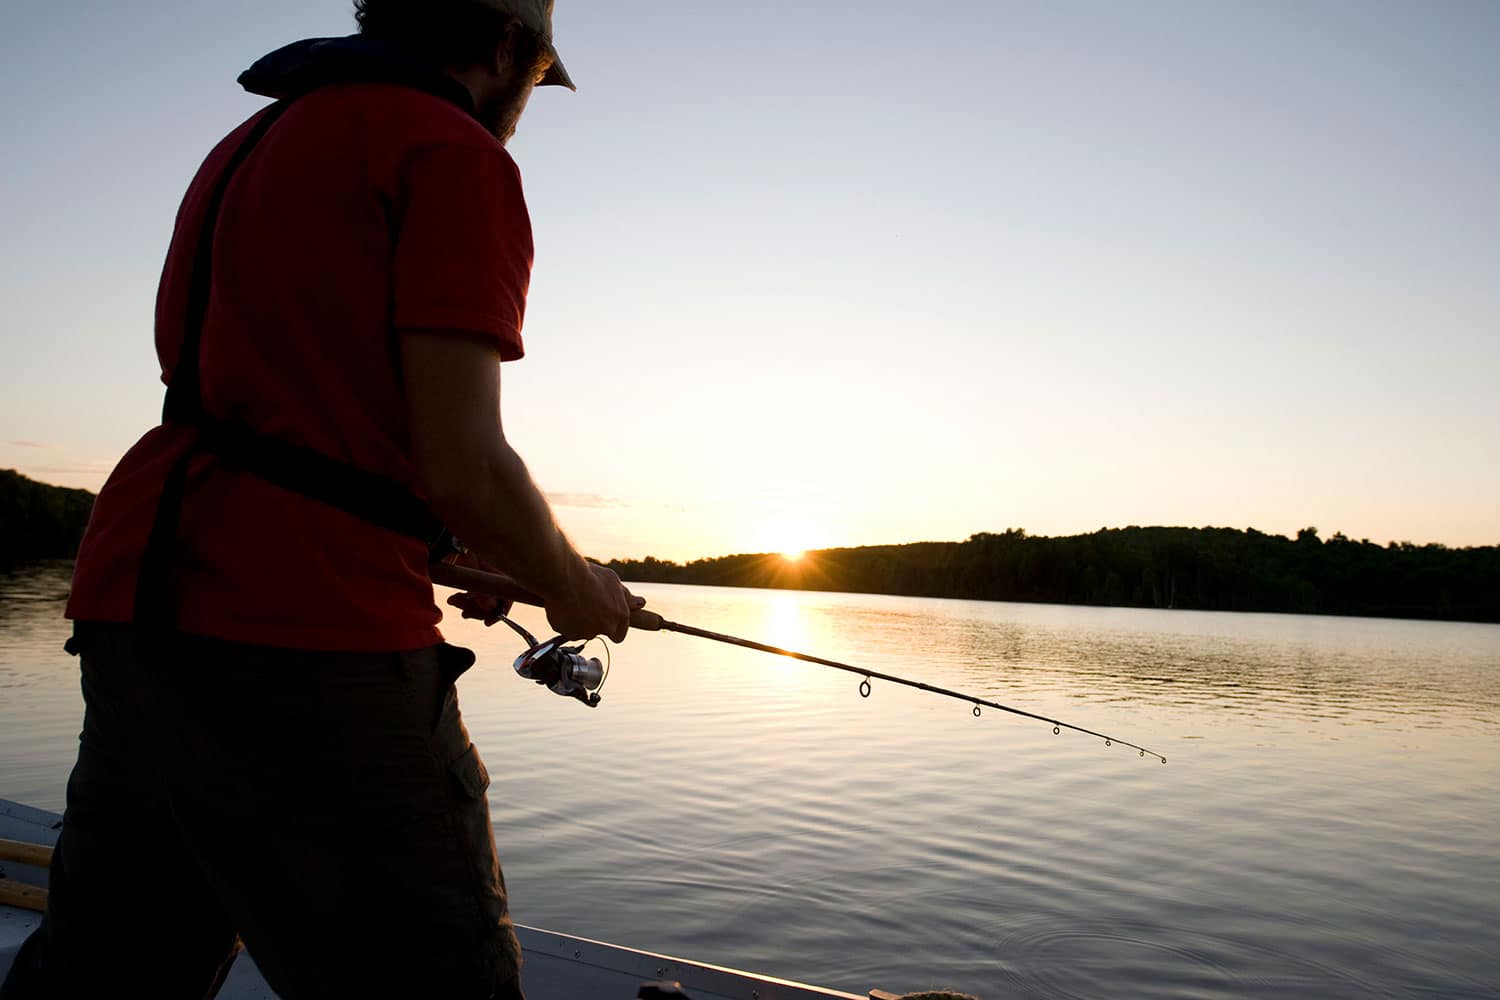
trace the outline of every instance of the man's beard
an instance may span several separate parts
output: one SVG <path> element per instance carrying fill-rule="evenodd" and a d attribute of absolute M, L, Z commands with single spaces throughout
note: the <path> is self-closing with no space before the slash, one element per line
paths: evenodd
<path fill-rule="evenodd" d="M 511 88 L 500 94 L 477 109 L 477 117 L 504 146 L 513 136 L 535 86 L 529 79 L 522 78 Z"/>

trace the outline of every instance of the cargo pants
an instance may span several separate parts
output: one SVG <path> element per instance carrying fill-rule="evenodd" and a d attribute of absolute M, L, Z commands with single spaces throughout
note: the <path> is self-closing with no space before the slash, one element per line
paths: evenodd
<path fill-rule="evenodd" d="M 4 1000 L 38 997 L 148 996 L 170 1000 L 213 996 L 241 939 L 277 995 L 294 1000 L 348 996 L 520 999 L 520 951 L 510 918 L 487 805 L 488 774 L 461 721 L 453 682 L 474 660 L 467 650 L 441 645 L 401 654 L 298 652 L 182 636 L 148 653 L 129 626 L 80 623 L 69 648 L 80 655 L 86 709 L 77 762 L 68 783 L 66 815 L 51 870 L 48 911 L 0 991 Z"/>

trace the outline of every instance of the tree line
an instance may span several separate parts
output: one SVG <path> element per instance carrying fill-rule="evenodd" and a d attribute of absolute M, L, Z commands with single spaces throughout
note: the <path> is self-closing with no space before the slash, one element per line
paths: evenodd
<path fill-rule="evenodd" d="M 985 600 L 1231 611 L 1301 613 L 1500 622 L 1500 546 L 1463 548 L 1395 541 L 1384 546 L 1335 534 L 1323 540 L 1316 528 L 1304 528 L 1294 539 L 1250 529 L 1131 527 L 1063 537 L 1034 536 L 1020 529 L 977 534 L 962 542 L 930 542 L 811 551 L 794 563 L 777 554 L 739 554 L 680 563 L 651 558 L 611 561 L 608 565 L 628 581 L 886 594 Z M 40 559 L 74 557 L 95 499 L 89 491 L 41 484 L 11 470 L 0 470 L 0 566 Z"/>
<path fill-rule="evenodd" d="M 1032 536 L 1021 530 L 977 534 L 962 542 L 929 542 L 813 551 L 794 563 L 777 554 L 740 554 L 680 564 L 653 558 L 611 561 L 610 567 L 628 581 L 870 593 L 985 600 L 1227 611 L 1299 613 L 1500 622 L 1500 546 L 1452 548 L 1443 545 L 1354 541 L 1337 532 L 1325 541 L 1314 527 L 1301 530 L 1294 539 L 1249 529 L 1132 527 L 1061 537 Z"/>
<path fill-rule="evenodd" d="M 32 480 L 13 470 L 0 470 L 0 566 L 41 559 L 71 558 L 76 554 L 93 505 L 95 495 L 86 490 L 57 487 Z"/>

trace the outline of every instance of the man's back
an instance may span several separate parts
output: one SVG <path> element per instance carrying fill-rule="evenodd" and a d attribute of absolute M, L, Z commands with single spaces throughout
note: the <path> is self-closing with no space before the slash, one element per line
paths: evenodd
<path fill-rule="evenodd" d="M 380 83 L 352 83 L 321 88 L 295 102 L 258 145 L 229 186 L 216 231 L 212 291 L 204 330 L 200 370 L 206 411 L 396 481 L 420 494 L 410 454 L 394 330 L 437 329 L 468 332 L 493 341 L 503 360 L 522 356 L 521 327 L 533 246 L 517 168 L 498 141 L 457 105 L 416 89 Z M 438 641 L 424 546 L 323 504 L 295 495 L 213 458 L 198 459 L 183 509 L 176 578 L 179 626 L 186 632 L 225 639 L 308 649 L 415 649 Z M 150 431 L 122 462 L 101 496 L 80 556 L 69 615 L 82 621 L 130 621 L 136 575 L 163 478 L 160 471 L 187 446 L 192 431 L 166 425 Z M 157 349 L 169 382 L 175 375 L 194 257 L 214 187 L 256 118 L 237 129 L 209 156 L 183 201 L 158 296 Z"/>

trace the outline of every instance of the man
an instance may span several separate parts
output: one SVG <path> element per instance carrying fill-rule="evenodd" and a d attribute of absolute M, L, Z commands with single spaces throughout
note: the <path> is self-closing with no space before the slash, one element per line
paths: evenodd
<path fill-rule="evenodd" d="M 240 82 L 278 102 L 237 129 L 210 154 L 184 199 L 159 289 L 156 342 L 169 392 L 164 420 L 125 456 L 100 495 L 80 553 L 69 611 L 82 664 L 86 716 L 51 878 L 51 908 L 0 994 L 18 996 L 202 997 L 213 992 L 240 936 L 277 993 L 286 997 L 519 997 L 519 957 L 489 823 L 486 772 L 461 723 L 452 683 L 473 656 L 442 644 L 428 571 L 435 525 L 445 525 L 478 556 L 545 600 L 550 623 L 565 636 L 624 638 L 634 599 L 611 572 L 585 562 L 565 538 L 500 427 L 498 361 L 518 359 L 533 242 L 517 169 L 504 148 L 536 84 L 573 86 L 552 45 L 551 0 L 356 0 L 359 36 L 295 43 L 260 60 Z"/>

